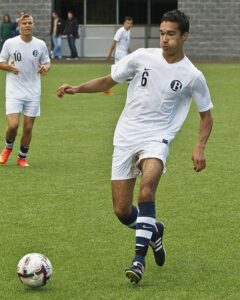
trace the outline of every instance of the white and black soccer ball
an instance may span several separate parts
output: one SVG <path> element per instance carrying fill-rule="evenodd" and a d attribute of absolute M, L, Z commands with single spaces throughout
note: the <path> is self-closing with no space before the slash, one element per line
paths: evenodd
<path fill-rule="evenodd" d="M 18 264 L 17 269 L 17 273 L 20 279 L 23 284 L 33 288 L 44 286 L 47 283 L 51 276 L 53 271 L 52 265 L 49 259 L 45 256 L 41 254 L 37 253 L 29 253 L 22 257 Z"/>

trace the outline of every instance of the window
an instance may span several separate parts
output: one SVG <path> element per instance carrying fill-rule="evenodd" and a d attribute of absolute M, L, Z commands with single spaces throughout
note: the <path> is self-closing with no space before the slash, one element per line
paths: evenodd
<path fill-rule="evenodd" d="M 72 11 L 80 24 L 84 24 L 84 1 L 86 4 L 86 14 L 85 19 L 87 24 L 116 24 L 117 20 L 117 9 L 116 5 L 119 4 L 118 10 L 119 14 L 118 19 L 120 24 L 122 24 L 125 17 L 130 15 L 133 19 L 135 25 L 147 25 L 149 21 L 151 25 L 159 25 L 162 15 L 166 12 L 170 10 L 177 9 L 178 5 L 178 0 L 84 0 L 53 0 L 54 9 L 60 12 L 61 17 L 65 19 L 67 18 L 67 13 L 69 10 Z"/>
<path fill-rule="evenodd" d="M 160 23 L 161 18 L 165 12 L 172 10 L 177 9 L 178 5 L 177 0 L 151 0 L 150 4 L 151 12 L 151 25 L 159 25 Z"/>
<path fill-rule="evenodd" d="M 131 16 L 133 19 L 134 24 L 143 24 L 143 25 L 147 24 L 147 0 L 119 0 L 119 23 L 122 23 L 124 19 L 125 16 Z"/>
<path fill-rule="evenodd" d="M 114 0 L 87 0 L 87 24 L 116 24 L 116 1 Z"/>
<path fill-rule="evenodd" d="M 69 1 L 61 0 L 55 0 L 55 10 L 59 12 L 60 16 L 64 19 L 67 19 L 67 13 L 68 11 L 72 11 L 75 17 L 77 18 L 78 22 L 78 23 L 83 24 L 84 16 L 84 0 L 67 0 Z"/>

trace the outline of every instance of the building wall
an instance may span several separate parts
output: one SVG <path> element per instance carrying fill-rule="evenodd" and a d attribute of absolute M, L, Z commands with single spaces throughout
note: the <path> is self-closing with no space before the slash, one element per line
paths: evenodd
<path fill-rule="evenodd" d="M 190 16 L 191 20 L 190 36 L 186 46 L 186 53 L 190 58 L 205 59 L 218 59 L 229 60 L 240 59 L 240 23 L 239 19 L 240 11 L 240 0 L 178 0 L 178 7 Z M 0 9 L 1 15 L 9 13 L 13 21 L 17 17 L 20 11 L 25 10 L 35 17 L 36 26 L 34 35 L 46 41 L 49 47 L 50 43 L 49 29 L 50 27 L 50 18 L 52 7 L 52 0 L 0 0 Z M 144 35 L 142 38 L 146 46 L 158 47 L 159 41 L 155 39 L 151 40 L 147 43 Z M 84 56 L 99 56 L 99 53 L 95 55 L 87 49 L 81 51 Z M 88 45 L 91 41 L 92 37 L 86 37 L 85 44 Z M 81 44 L 80 40 L 77 41 L 79 49 L 85 49 Z M 101 56 L 105 56 L 106 49 L 104 49 Z M 102 39 L 98 33 L 97 39 Z M 107 37 L 111 40 L 111 36 Z M 100 26 L 98 29 L 101 30 Z"/>
<path fill-rule="evenodd" d="M 0 0 L 0 16 L 1 20 L 3 15 L 8 14 L 10 15 L 12 22 L 16 19 L 21 11 L 25 11 L 33 16 L 35 20 L 35 27 L 34 34 L 35 36 L 44 40 L 47 42 L 48 46 L 50 45 L 50 38 L 49 34 L 50 30 L 50 22 L 52 6 L 51 0 Z"/>
<path fill-rule="evenodd" d="M 178 4 L 178 8 L 190 16 L 190 36 L 188 41 L 186 44 L 186 54 L 193 58 L 212 59 L 228 59 L 232 60 L 236 59 L 240 59 L 240 0 L 234 0 L 179 0 Z"/>

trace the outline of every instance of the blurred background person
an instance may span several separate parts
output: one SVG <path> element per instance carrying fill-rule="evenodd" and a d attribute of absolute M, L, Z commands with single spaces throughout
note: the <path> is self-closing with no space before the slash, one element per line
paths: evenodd
<path fill-rule="evenodd" d="M 62 36 L 64 29 L 64 20 L 59 17 L 59 13 L 53 10 L 52 15 L 51 29 L 50 33 L 52 38 L 53 47 L 53 51 L 52 58 L 56 58 L 61 59 L 62 57 L 61 44 L 62 46 Z"/>
<path fill-rule="evenodd" d="M 67 18 L 64 31 L 64 35 L 67 35 L 68 44 L 70 49 L 71 55 L 70 59 L 78 59 L 78 53 L 76 47 L 76 39 L 79 38 L 78 29 L 78 25 L 77 20 L 74 16 L 72 12 L 69 11 L 67 15 Z"/>
<path fill-rule="evenodd" d="M 3 16 L 3 20 L 1 24 L 0 31 L 0 52 L 2 48 L 5 41 L 10 38 L 12 37 L 12 25 L 10 17 L 7 13 L 6 15 Z"/>
<path fill-rule="evenodd" d="M 113 51 L 115 50 L 115 51 L 114 55 L 115 63 L 119 61 L 122 58 L 132 52 L 130 48 L 129 47 L 131 35 L 131 31 L 130 30 L 133 25 L 133 21 L 132 17 L 128 16 L 124 18 L 123 26 L 117 30 L 117 31 L 114 36 L 107 58 L 109 60 L 111 59 Z"/>
<path fill-rule="evenodd" d="M 114 52 L 114 60 L 116 64 L 121 58 L 122 58 L 126 56 L 130 53 L 132 52 L 129 46 L 130 42 L 131 35 L 131 31 L 130 30 L 133 25 L 133 21 L 132 17 L 128 16 L 127 15 L 124 19 L 122 27 L 118 29 L 114 36 L 112 43 L 107 56 L 107 60 L 111 60 L 113 52 Z M 108 90 L 103 92 L 107 95 L 111 95 L 114 93 L 110 90 Z M 127 78 L 127 83 L 129 84 L 132 79 L 132 77 Z"/>
<path fill-rule="evenodd" d="M 13 30 L 12 28 L 13 36 L 13 37 L 16 36 L 20 35 L 19 23 L 19 20 L 22 16 L 26 14 L 26 13 L 25 11 L 21 11 L 18 18 L 17 18 L 13 24 Z"/>

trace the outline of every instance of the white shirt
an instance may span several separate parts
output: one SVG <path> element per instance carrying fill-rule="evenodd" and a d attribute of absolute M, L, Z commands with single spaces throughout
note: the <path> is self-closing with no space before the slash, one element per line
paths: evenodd
<path fill-rule="evenodd" d="M 7 72 L 6 85 L 6 98 L 12 98 L 19 99 L 27 101 L 38 100 L 40 99 L 41 91 L 41 83 L 40 74 L 38 74 L 38 70 L 39 64 L 44 64 L 50 62 L 48 51 L 45 42 L 37 38 L 33 37 L 31 41 L 26 43 L 18 36 L 13 38 L 9 39 L 4 43 L 0 56 L 0 62 L 5 62 L 10 64 L 14 62 L 15 67 L 19 70 L 19 74 L 17 76 L 11 72 Z"/>
<path fill-rule="evenodd" d="M 130 42 L 130 30 L 126 30 L 124 27 L 120 27 L 115 34 L 114 39 L 117 42 L 115 52 L 115 58 L 117 61 L 124 57 L 124 56 L 128 55 L 129 44 Z"/>
<path fill-rule="evenodd" d="M 146 142 L 161 141 L 165 138 L 170 144 L 181 127 L 188 113 L 192 97 L 198 108 L 199 112 L 207 111 L 213 107 L 207 85 L 203 75 L 190 61 L 187 57 L 176 63 L 170 64 L 165 60 L 162 54 L 162 49 L 158 48 L 148 49 L 139 49 L 125 57 L 112 67 L 111 75 L 113 80 L 120 83 L 133 75 L 133 79 L 128 88 L 126 103 L 117 125 L 114 137 L 114 145 L 123 146 L 128 146 L 141 144 Z"/>

